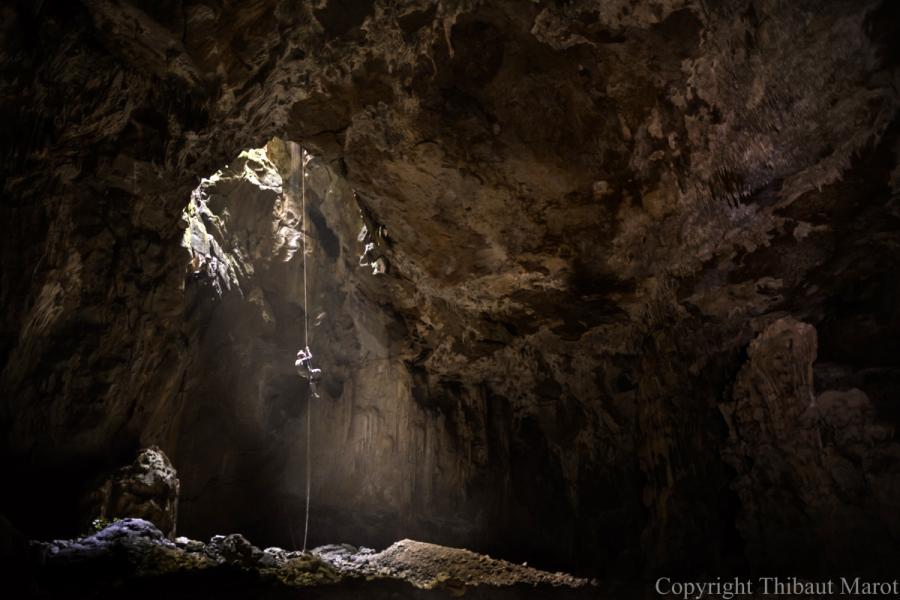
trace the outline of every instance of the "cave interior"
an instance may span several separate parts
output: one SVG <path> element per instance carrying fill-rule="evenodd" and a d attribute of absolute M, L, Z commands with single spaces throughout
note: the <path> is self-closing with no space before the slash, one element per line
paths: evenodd
<path fill-rule="evenodd" d="M 247 550 L 259 568 L 260 548 L 283 548 L 279 566 L 313 559 L 300 546 L 333 548 L 319 574 L 404 539 L 410 557 L 430 543 L 568 574 L 589 586 L 649 593 L 658 577 L 896 575 L 900 542 L 900 6 L 891 0 L 565 0 L 257 0 L 239 3 L 222 0 L 21 0 L 0 6 L 0 185 L 0 463 L 6 478 L 0 506 L 4 559 L 20 565 L 25 596 L 66 596 L 45 581 L 63 540 L 79 540 L 108 525 L 186 557 L 196 540 L 210 540 L 203 557 Z M 392 588 L 392 583 L 315 583 L 317 598 L 477 594 L 476 583 L 441 576 L 437 584 Z M 189 580 L 142 573 L 122 576 L 161 598 Z M 315 387 L 297 373 L 294 355 L 307 343 L 322 374 Z M 189 584 L 220 590 L 257 584 L 230 571 Z M 53 577 L 78 579 L 78 560 L 73 560 Z"/>

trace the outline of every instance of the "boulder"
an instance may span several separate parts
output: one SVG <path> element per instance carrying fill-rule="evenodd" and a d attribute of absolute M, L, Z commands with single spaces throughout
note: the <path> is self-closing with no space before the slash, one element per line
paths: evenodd
<path fill-rule="evenodd" d="M 173 537 L 176 529 L 178 500 L 180 487 L 180 483 L 175 469 L 165 454 L 159 447 L 151 446 L 140 451 L 134 462 L 115 471 L 90 497 L 94 515 L 103 522 L 130 517 L 144 519 L 154 524 L 168 537 Z"/>

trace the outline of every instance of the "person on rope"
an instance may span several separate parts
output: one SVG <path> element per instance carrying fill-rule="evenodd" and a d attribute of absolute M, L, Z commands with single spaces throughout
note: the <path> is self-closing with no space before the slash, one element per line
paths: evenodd
<path fill-rule="evenodd" d="M 374 242 L 369 242 L 365 244 L 363 253 L 359 258 L 359 266 L 363 267 L 367 266 L 372 268 L 373 275 L 381 275 L 386 272 L 387 266 L 385 259 L 378 251 Z"/>
<path fill-rule="evenodd" d="M 311 351 L 308 346 L 297 352 L 297 357 L 295 363 L 296 368 L 300 377 L 308 381 L 310 388 L 310 392 L 314 398 L 320 398 L 317 389 L 317 384 L 321 379 L 322 373 L 321 369 L 315 368 L 311 365 L 312 355 Z"/>

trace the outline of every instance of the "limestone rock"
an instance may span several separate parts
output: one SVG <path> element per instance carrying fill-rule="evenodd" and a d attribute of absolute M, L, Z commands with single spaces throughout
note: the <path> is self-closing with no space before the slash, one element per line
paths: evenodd
<path fill-rule="evenodd" d="M 591 582 L 561 573 L 551 573 L 516 565 L 462 550 L 404 539 L 379 554 L 371 550 L 354 555 L 345 547 L 318 548 L 308 553 L 269 548 L 262 552 L 239 534 L 213 536 L 208 544 L 185 540 L 170 541 L 148 520 L 122 519 L 87 537 L 33 543 L 26 569 L 14 575 L 10 584 L 23 586 L 28 596 L 45 597 L 65 592 L 67 597 L 105 598 L 125 594 L 142 598 L 165 592 L 166 597 L 190 598 L 220 590 L 225 596 L 282 597 L 300 592 L 322 598 L 349 598 L 454 597 L 468 591 L 477 598 L 505 598 L 521 592 L 535 598 L 589 598 L 594 592 Z"/>
<path fill-rule="evenodd" d="M 738 524 L 755 561 L 777 560 L 783 565 L 813 567 L 802 560 L 822 560 L 826 568 L 846 568 L 845 550 L 836 546 L 850 544 L 856 554 L 872 559 L 891 546 L 891 532 L 896 530 L 896 518 L 887 519 L 889 530 L 873 525 L 870 514 L 888 515 L 896 503 L 888 497 L 900 472 L 900 464 L 879 457 L 900 454 L 900 445 L 893 443 L 893 431 L 877 421 L 872 401 L 860 389 L 828 390 L 816 395 L 812 368 L 817 348 L 816 330 L 811 325 L 786 318 L 771 323 L 750 345 L 747 361 L 736 378 L 732 401 L 720 405 L 729 425 L 730 439 L 722 455 L 738 474 L 733 485 L 741 501 Z M 812 546 L 831 550 L 810 554 Z"/>
<path fill-rule="evenodd" d="M 123 518 L 136 518 L 151 522 L 169 537 L 174 537 L 177 523 L 180 483 L 176 471 L 167 457 L 159 447 L 153 446 L 141 450 L 133 463 L 116 471 L 92 496 L 91 500 L 95 503 L 95 513 L 101 520 L 110 521 Z"/>
<path fill-rule="evenodd" d="M 232 534 L 225 536 L 221 535 L 213 536 L 203 551 L 210 557 L 218 562 L 238 563 L 247 566 L 253 566 L 260 562 L 264 553 L 240 534 Z"/>
<path fill-rule="evenodd" d="M 35 542 L 36 548 L 45 556 L 46 560 L 77 563 L 108 556 L 115 553 L 124 554 L 134 551 L 143 553 L 155 547 L 171 549 L 175 547 L 153 523 L 142 519 L 126 518 L 109 524 L 99 531 L 85 537 L 69 540 L 56 540 L 49 542 Z"/>
<path fill-rule="evenodd" d="M 759 562 L 779 539 L 810 563 L 865 561 L 874 552 L 898 562 L 897 519 L 896 391 L 900 385 L 900 249 L 897 3 L 883 0 L 673 0 L 546 1 L 496 0 L 157 2 L 86 0 L 82 2 L 17 2 L 0 8 L 0 308 L 0 465 L 18 484 L 2 497 L 2 513 L 31 537 L 49 539 L 76 530 L 81 485 L 132 459 L 132 449 L 156 444 L 180 466 L 179 530 L 204 539 L 219 531 L 241 531 L 262 544 L 290 545 L 303 520 L 306 424 L 313 426 L 313 539 L 383 547 L 406 536 L 477 549 L 500 547 L 519 562 L 537 557 L 602 573 L 641 575 L 746 566 L 747 547 Z M 308 410 L 291 359 L 303 342 L 303 317 L 311 317 L 311 345 L 323 368 L 322 399 Z M 300 220 L 292 155 L 275 138 L 300 143 L 310 154 L 308 223 Z M 851 525 L 875 536 L 869 553 L 852 544 Z M 297 248 L 303 230 L 310 234 L 306 270 Z M 834 374 L 817 390 L 809 368 Z"/>

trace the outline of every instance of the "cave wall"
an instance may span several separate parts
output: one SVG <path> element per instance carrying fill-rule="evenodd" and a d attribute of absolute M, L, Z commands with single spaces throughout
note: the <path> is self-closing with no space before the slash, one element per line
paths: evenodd
<path fill-rule="evenodd" d="M 246 152 L 200 184 L 185 211 L 185 247 L 190 256 L 186 288 L 188 306 L 186 327 L 196 336 L 185 372 L 184 395 L 189 399 L 176 425 L 158 432 L 170 436 L 169 446 L 186 482 L 180 518 L 185 530 L 210 535 L 225 525 L 288 545 L 302 540 L 306 466 L 307 389 L 294 370 L 293 359 L 304 340 L 303 229 L 299 158 L 292 160 L 290 145 L 275 139 L 264 148 Z M 466 446 L 484 441 L 467 439 L 449 427 L 461 426 L 459 415 L 430 411 L 412 399 L 412 380 L 400 354 L 399 323 L 362 294 L 368 269 L 358 264 L 364 247 L 358 236 L 365 223 L 350 188 L 316 159 L 307 166 L 307 265 L 310 341 L 317 365 L 325 369 L 319 399 L 312 399 L 312 543 L 324 543 L 338 538 L 382 546 L 406 531 L 421 537 L 444 537 L 464 544 L 479 527 L 474 507 L 464 505 L 471 467 Z M 469 436 L 484 436 L 485 423 L 475 423 Z"/>
<path fill-rule="evenodd" d="M 892 554 L 898 526 L 895 509 L 900 472 L 900 445 L 895 442 L 893 426 L 879 420 L 873 404 L 865 392 L 857 388 L 816 392 L 813 365 L 817 355 L 817 335 L 814 326 L 784 317 L 770 324 L 749 346 L 748 357 L 737 376 L 731 401 L 720 405 L 729 425 L 730 435 L 723 457 L 736 470 L 735 488 L 742 502 L 737 524 L 747 542 L 747 553 L 758 563 L 774 558 L 779 569 L 801 568 L 833 572 L 864 563 L 879 564 Z M 824 550 L 810 554 L 805 551 L 813 543 Z M 771 545 L 783 549 L 773 556 L 766 556 Z M 847 554 L 856 559 L 848 566 Z"/>
<path fill-rule="evenodd" d="M 4 116 L 0 342 L 4 468 L 24 482 L 3 503 L 3 512 L 31 535 L 53 535 L 74 524 L 79 488 L 149 443 L 165 448 L 182 475 L 181 517 L 188 532 L 240 529 L 283 544 L 299 513 L 306 414 L 290 364 L 302 313 L 296 252 L 296 199 L 282 189 L 289 162 L 283 147 L 248 177 L 241 152 L 276 137 L 301 142 L 314 153 L 311 281 L 326 315 L 314 332 L 328 377 L 314 410 L 316 467 L 313 540 L 377 543 L 408 535 L 622 575 L 712 565 L 741 569 L 785 565 L 804 552 L 809 572 L 841 562 L 864 569 L 868 558 L 822 522 L 847 513 L 865 531 L 887 531 L 871 551 L 896 556 L 894 523 L 898 311 L 897 14 L 891 2 L 676 1 L 535 3 L 446 1 L 336 3 L 87 0 L 20 3 L 3 7 L 0 107 Z M 201 179 L 223 169 L 210 210 L 235 209 L 212 236 L 223 253 L 212 272 L 184 247 L 185 209 Z M 819 354 L 778 354 L 768 341 L 771 326 L 785 318 L 818 339 Z M 760 394 L 751 390 L 770 354 L 813 377 Z M 865 430 L 858 441 L 802 442 L 835 420 Z M 358 267 L 362 223 L 388 270 L 379 276 Z M 802 418 L 800 385 L 811 389 L 825 416 Z M 774 471 L 783 480 L 768 501 L 755 498 Z M 773 471 L 745 463 L 774 455 L 784 462 Z M 788 428 L 771 440 L 759 423 Z M 790 544 L 765 532 L 772 527 L 789 531 Z M 830 500 L 805 502 L 814 488 Z"/>

